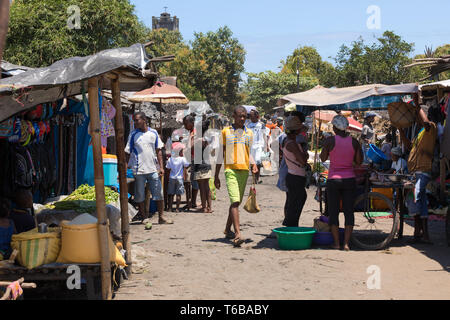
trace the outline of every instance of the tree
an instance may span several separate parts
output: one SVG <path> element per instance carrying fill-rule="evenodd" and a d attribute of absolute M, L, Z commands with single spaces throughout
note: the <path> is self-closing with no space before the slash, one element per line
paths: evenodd
<path fill-rule="evenodd" d="M 310 46 L 303 46 L 294 50 L 293 54 L 288 56 L 285 61 L 281 60 L 281 73 L 296 74 L 297 70 L 297 65 L 298 63 L 300 77 L 314 77 L 318 78 L 321 85 L 328 87 L 334 86 L 336 81 L 336 72 L 334 67 L 331 63 L 323 61 L 322 58 L 315 48 Z"/>
<path fill-rule="evenodd" d="M 240 74 L 244 71 L 245 51 L 243 47 L 236 38 L 234 38 L 231 30 L 226 26 L 218 29 L 216 32 L 200 33 L 194 33 L 195 38 L 192 42 L 192 58 L 195 62 L 191 75 L 191 83 L 205 95 L 209 104 L 217 110 L 225 111 L 242 102 L 239 92 Z"/>
<path fill-rule="evenodd" d="M 267 113 L 272 111 L 272 110 L 277 104 L 277 100 L 283 96 L 297 91 L 297 78 L 295 74 L 287 73 L 277 73 L 270 71 L 258 73 L 248 73 L 248 78 L 246 83 L 243 88 L 246 96 L 245 101 L 246 104 L 253 105 L 263 110 Z M 302 77 L 300 80 L 300 91 L 303 91 L 311 89 L 319 83 L 318 79 L 313 77 L 306 78 Z"/>
<path fill-rule="evenodd" d="M 143 42 L 148 31 L 144 24 L 140 22 L 134 12 L 134 6 L 130 4 L 129 0 L 85 0 L 75 2 L 80 10 L 80 29 L 69 28 L 73 13 L 69 8 L 75 1 L 67 0 L 36 0 L 32 1 L 22 0 L 16 0 L 11 6 L 9 30 L 4 58 L 12 63 L 33 67 L 40 67 L 47 66 L 58 60 L 74 56 L 87 56 L 106 49 L 129 46 L 138 42 Z"/>
<path fill-rule="evenodd" d="M 353 43 L 351 47 L 342 45 L 335 59 L 337 66 L 337 82 L 340 87 L 377 83 L 390 84 L 397 84 L 403 82 L 410 82 L 414 81 L 412 71 L 402 67 L 408 64 L 412 60 L 409 56 L 413 50 L 414 44 L 403 41 L 401 37 L 390 31 L 386 31 L 376 42 L 370 46 L 366 45 L 361 37 Z"/>

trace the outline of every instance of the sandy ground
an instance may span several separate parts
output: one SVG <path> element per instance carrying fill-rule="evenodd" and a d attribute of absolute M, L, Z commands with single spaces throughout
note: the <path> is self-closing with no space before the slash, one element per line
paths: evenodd
<path fill-rule="evenodd" d="M 412 222 L 405 223 L 404 239 L 392 241 L 390 247 L 381 251 L 365 251 L 355 248 L 348 252 L 316 247 L 300 251 L 284 251 L 279 249 L 276 238 L 269 237 L 272 229 L 281 226 L 285 196 L 275 185 L 277 176 L 263 178 L 263 183 L 257 186 L 258 201 L 262 210 L 259 214 L 250 214 L 241 209 L 242 234 L 249 240 L 240 248 L 235 248 L 222 236 L 228 212 L 229 201 L 226 190 L 225 181 L 222 174 L 222 189 L 217 192 L 217 200 L 213 201 L 214 214 L 192 213 L 167 213 L 176 223 L 172 225 L 158 225 L 156 215 L 150 220 L 153 224 L 152 230 L 146 231 L 143 225 L 131 225 L 133 255 L 135 260 L 133 275 L 128 281 L 124 281 L 115 296 L 115 300 L 144 299 L 162 299 L 166 300 L 189 299 L 217 299 L 221 300 L 242 299 L 260 300 L 265 299 L 415 299 L 450 299 L 450 251 L 445 238 L 445 223 L 441 221 L 430 221 L 431 234 L 434 245 L 416 244 L 412 245 L 408 243 L 413 233 Z M 300 220 L 300 225 L 312 227 L 314 218 L 319 216 L 319 204 L 313 199 L 316 188 L 312 186 L 308 191 L 308 198 Z M 380 289 L 368 289 L 367 283 L 371 283 L 367 269 L 373 265 L 378 266 L 380 273 Z"/>

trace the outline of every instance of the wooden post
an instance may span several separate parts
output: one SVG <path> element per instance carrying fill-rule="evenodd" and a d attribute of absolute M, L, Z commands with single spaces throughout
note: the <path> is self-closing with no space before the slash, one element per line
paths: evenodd
<path fill-rule="evenodd" d="M 121 226 L 123 246 L 124 250 L 126 251 L 125 258 L 127 266 L 125 269 L 128 275 L 131 275 L 131 266 L 132 262 L 131 257 L 131 248 L 129 226 L 128 201 L 128 188 L 126 170 L 127 172 L 127 166 L 125 154 L 124 124 L 123 123 L 122 108 L 120 94 L 120 86 L 118 78 L 111 80 L 113 104 L 116 110 L 115 123 L 116 150 L 117 150 L 120 193 L 121 219 Z"/>
<path fill-rule="evenodd" d="M 96 198 L 96 203 L 101 259 L 101 271 L 102 293 L 102 298 L 105 300 L 111 300 L 111 267 L 109 249 L 109 230 L 106 218 L 106 208 L 102 153 L 101 147 L 100 122 L 98 96 L 98 78 L 92 78 L 88 80 L 89 107 L 90 117 L 90 133 L 92 137 L 94 165 L 94 174 Z"/>
<path fill-rule="evenodd" d="M 8 31 L 9 19 L 10 5 L 10 1 L 8 0 L 0 0 L 0 63 L 2 62 L 5 45 Z M 1 78 L 1 72 L 0 74 L 0 80 Z"/>
<path fill-rule="evenodd" d="M 445 158 L 441 158 L 440 161 L 440 201 L 446 201 L 446 194 L 445 190 L 446 186 L 446 173 L 447 175 L 446 166 L 446 160 Z"/>

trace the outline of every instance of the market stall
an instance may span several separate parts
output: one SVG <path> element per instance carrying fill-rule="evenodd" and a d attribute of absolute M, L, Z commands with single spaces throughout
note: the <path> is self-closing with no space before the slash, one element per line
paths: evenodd
<path fill-rule="evenodd" d="M 82 104 L 84 113 L 90 118 L 82 132 L 89 133 L 92 138 L 92 148 L 94 168 L 95 199 L 97 218 L 97 222 L 94 226 L 98 241 L 101 263 L 96 265 L 99 269 L 96 275 L 101 278 L 101 290 L 103 299 L 111 299 L 111 261 L 115 261 L 114 255 L 107 223 L 105 196 L 105 182 L 103 169 L 101 111 L 103 105 L 98 101 L 102 99 L 101 89 L 110 89 L 115 110 L 118 116 L 114 117 L 114 126 L 116 139 L 119 177 L 122 235 L 123 247 L 126 252 L 125 258 L 127 266 L 131 266 L 127 188 L 126 179 L 126 167 L 124 149 L 124 130 L 120 97 L 120 90 L 139 91 L 152 85 L 156 81 L 157 73 L 153 62 L 168 61 L 174 57 L 151 58 L 147 55 L 144 45 L 136 44 L 130 47 L 106 50 L 91 56 L 70 58 L 59 61 L 48 67 L 35 69 L 4 79 L 0 81 L 0 121 L 8 144 L 23 145 L 33 139 L 45 138 L 44 133 L 51 133 L 51 127 L 42 120 L 42 114 L 31 120 L 23 118 L 30 110 L 35 111 L 40 105 L 47 104 L 46 111 L 57 113 L 66 107 L 70 109 L 71 105 L 69 101 L 71 97 L 82 94 L 84 98 Z M 16 266 L 0 267 L 1 278 L 9 274 L 15 278 L 24 273 L 26 278 L 45 275 L 59 268 L 51 265 L 19 271 Z M 73 156 L 61 158 L 56 175 L 68 175 L 61 170 L 62 164 L 72 161 L 72 169 L 77 162 Z M 67 140 L 59 139 L 59 146 L 63 145 Z M 75 121 L 66 125 L 75 127 Z M 75 139 L 69 139 L 75 147 Z M 80 266 L 90 267 L 81 262 Z M 37 174 L 32 171 L 32 179 Z M 3 175 L 9 173 L 2 170 Z M 49 144 L 55 141 L 50 140 Z"/>
<path fill-rule="evenodd" d="M 360 220 L 357 224 L 360 230 L 355 229 L 352 236 L 355 243 L 366 249 L 380 249 L 388 245 L 397 231 L 399 219 L 400 225 L 399 237 L 402 233 L 403 216 L 407 212 L 404 205 L 403 190 L 411 187 L 412 183 L 409 176 L 397 176 L 392 182 L 390 177 L 379 174 L 383 156 L 371 147 L 369 152 L 371 161 L 370 165 L 363 166 L 357 169 L 357 180 L 359 184 L 358 196 L 355 203 L 355 212 L 361 212 L 358 216 Z M 319 112 L 317 116 L 321 117 L 322 110 L 328 110 L 341 111 L 386 110 L 390 104 L 406 100 L 410 100 L 410 96 L 414 96 L 417 104 L 419 88 L 417 84 L 406 84 L 389 86 L 375 84 L 345 88 L 314 88 L 308 91 L 285 96 L 280 99 L 279 104 L 283 104 L 287 102 L 296 103 L 298 111 Z M 317 198 L 320 202 L 321 212 L 325 212 L 322 207 L 326 176 L 319 172 L 315 175 L 322 174 L 322 179 L 318 179 L 318 194 Z M 322 126 L 318 125 L 316 135 L 320 134 Z M 386 195 L 391 195 L 395 193 L 396 196 L 389 199 Z M 388 193 L 382 189 L 393 190 Z M 314 160 L 317 160 L 317 148 Z M 399 205 L 400 214 L 396 211 Z M 320 166 L 313 166 L 316 170 Z M 313 124 L 317 123 L 314 119 Z"/>
<path fill-rule="evenodd" d="M 428 114 L 433 118 L 429 120 L 436 122 L 438 130 L 439 148 L 437 152 L 439 155 L 439 176 L 438 180 L 439 190 L 439 202 L 432 210 L 435 214 L 446 215 L 446 232 L 448 245 L 450 246 L 450 215 L 448 211 L 449 196 L 448 191 L 450 180 L 448 176 L 450 169 L 449 161 L 450 157 L 450 125 L 446 118 L 448 116 L 450 103 L 450 80 L 446 80 L 424 84 L 419 86 L 421 93 L 421 102 L 429 108 Z"/>

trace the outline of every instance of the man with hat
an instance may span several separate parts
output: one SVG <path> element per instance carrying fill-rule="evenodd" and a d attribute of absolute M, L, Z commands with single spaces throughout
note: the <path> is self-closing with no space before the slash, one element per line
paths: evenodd
<path fill-rule="evenodd" d="M 398 146 L 391 149 L 391 153 L 392 163 L 391 169 L 388 171 L 391 173 L 406 173 L 407 171 L 407 163 L 405 159 L 401 157 L 403 153 L 401 147 L 398 147 Z"/>
<path fill-rule="evenodd" d="M 333 249 L 340 249 L 339 236 L 339 222 L 340 202 L 342 202 L 345 219 L 345 227 L 344 250 L 348 251 L 350 238 L 353 230 L 354 222 L 354 203 L 356 187 L 354 164 L 360 165 L 363 159 L 361 147 L 358 141 L 350 136 L 346 131 L 349 125 L 348 119 L 344 116 L 338 115 L 333 118 L 332 123 L 335 135 L 326 139 L 319 158 L 324 162 L 330 157 L 330 165 L 327 183 L 327 205 L 329 217 L 329 222 L 334 242 Z"/>

